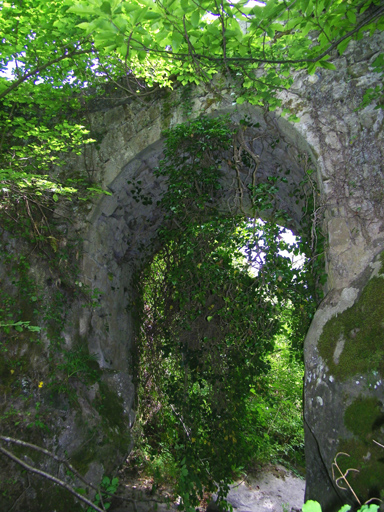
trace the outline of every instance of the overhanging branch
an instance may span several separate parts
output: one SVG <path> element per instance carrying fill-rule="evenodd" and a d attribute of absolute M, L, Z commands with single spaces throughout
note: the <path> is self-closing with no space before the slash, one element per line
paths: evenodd
<path fill-rule="evenodd" d="M 225 63 L 241 63 L 250 64 L 254 63 L 278 65 L 279 64 L 310 64 L 318 62 L 325 57 L 341 43 L 346 39 L 354 35 L 366 25 L 374 21 L 384 14 L 384 6 L 378 8 L 375 12 L 365 18 L 353 29 L 332 43 L 322 53 L 315 57 L 310 59 L 273 59 L 250 57 L 228 57 L 227 55 L 222 57 L 216 57 L 199 53 L 193 52 L 193 54 L 187 53 L 173 53 L 169 50 L 155 49 L 146 46 L 132 37 L 131 41 L 137 44 L 139 48 L 134 49 L 151 53 L 160 54 L 174 60 L 184 61 L 192 57 L 201 62 L 210 62 L 220 64 Z"/>
<path fill-rule="evenodd" d="M 65 59 L 70 59 L 80 55 L 92 53 L 96 51 L 92 48 L 86 50 L 78 50 L 76 49 L 70 52 L 65 49 L 62 55 L 54 59 L 52 59 L 40 66 L 38 66 L 31 71 L 26 73 L 13 83 L 6 89 L 0 94 L 0 100 L 5 97 L 11 92 L 19 87 L 19 86 L 30 78 L 37 75 L 49 67 Z"/>

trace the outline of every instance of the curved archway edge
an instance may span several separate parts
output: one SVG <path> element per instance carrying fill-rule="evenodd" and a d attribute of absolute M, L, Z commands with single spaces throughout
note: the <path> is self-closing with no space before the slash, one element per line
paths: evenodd
<path fill-rule="evenodd" d="M 363 401 L 378 398 L 377 392 L 368 387 L 368 375 L 361 375 L 357 385 L 356 374 L 346 371 L 339 378 L 335 358 L 342 361 L 354 339 L 324 341 L 324 334 L 334 317 L 349 311 L 358 304 L 370 281 L 368 274 L 373 271 L 376 279 L 380 279 L 379 260 L 374 259 L 382 252 L 384 239 L 381 233 L 383 221 L 382 200 L 376 193 L 382 182 L 383 130 L 383 112 L 372 107 L 356 110 L 359 100 L 356 91 L 366 83 L 371 83 L 378 78 L 368 72 L 351 50 L 347 57 L 348 65 L 341 64 L 337 73 L 325 71 L 311 77 L 298 74 L 292 90 L 281 94 L 283 102 L 291 107 L 300 118 L 299 124 L 290 123 L 277 114 L 267 114 L 255 106 L 232 106 L 232 98 L 223 96 L 216 103 L 204 89 L 197 89 L 192 96 L 196 111 L 211 115 L 228 113 L 235 124 L 247 115 L 253 124 L 258 122 L 265 138 L 275 137 L 277 143 L 273 146 L 260 144 L 257 149 L 261 157 L 260 172 L 270 176 L 278 169 L 291 169 L 293 183 L 300 184 L 306 164 L 315 168 L 321 196 L 321 207 L 313 214 L 321 216 L 328 241 L 327 254 L 327 296 L 316 315 L 308 334 L 305 346 L 306 373 L 305 394 L 306 449 L 308 470 L 306 498 L 319 500 L 325 509 L 332 510 L 349 498 L 340 493 L 332 477 L 332 463 L 337 451 L 353 436 L 358 446 L 359 435 L 348 428 L 345 418 L 357 397 Z M 108 313 L 111 319 L 107 336 L 101 329 L 102 322 L 95 315 L 90 319 L 91 331 L 89 337 L 92 349 L 101 352 L 106 367 L 125 372 L 134 320 L 127 311 L 127 292 L 136 264 L 161 223 L 161 215 L 155 205 L 163 184 L 152 175 L 162 151 L 161 128 L 175 125 L 183 120 L 182 109 L 166 105 L 179 105 L 177 90 L 172 95 L 156 102 L 157 115 L 144 126 L 140 125 L 128 142 L 120 134 L 128 115 L 133 119 L 132 106 L 118 105 L 102 115 L 112 120 L 106 138 L 112 159 L 125 158 L 124 164 L 116 167 L 114 175 L 106 164 L 105 181 L 113 195 L 102 200 L 92 214 L 88 240 L 85 245 L 84 278 L 88 283 L 103 290 L 104 296 L 101 315 Z M 142 206 L 132 198 L 132 189 L 126 182 L 140 180 L 142 192 L 151 195 L 152 205 Z M 380 41 L 367 40 L 359 47 L 364 49 L 367 64 L 372 61 L 373 44 L 380 46 Z M 299 215 L 288 193 L 278 199 L 291 210 L 292 218 L 299 221 Z M 132 158 L 117 156 L 125 152 L 127 144 L 136 155 Z M 365 70 L 362 74 L 346 81 L 353 67 L 354 72 Z M 116 149 L 117 140 L 121 141 L 121 151 Z M 139 120 L 149 116 L 150 107 Z M 106 152 L 103 141 L 100 153 Z"/>

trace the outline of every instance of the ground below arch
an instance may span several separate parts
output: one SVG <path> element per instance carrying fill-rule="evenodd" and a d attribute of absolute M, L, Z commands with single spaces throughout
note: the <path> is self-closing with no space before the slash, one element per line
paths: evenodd
<path fill-rule="evenodd" d="M 237 480 L 232 486 L 227 498 L 228 502 L 232 505 L 234 512 L 299 512 L 304 502 L 305 480 L 278 464 L 269 464 L 267 465 L 253 468 L 250 472 L 241 479 Z M 150 512 L 155 509 L 159 512 L 177 511 L 177 501 L 172 496 L 172 489 L 167 486 L 160 487 L 153 495 L 152 490 L 152 480 L 144 478 L 123 470 L 121 482 L 122 489 L 127 486 L 122 493 L 127 497 L 135 499 L 135 503 L 117 503 L 111 507 L 110 512 Z M 207 497 L 196 511 L 205 512 L 209 504 Z M 214 507 L 209 507 L 209 512 L 217 512 Z"/>

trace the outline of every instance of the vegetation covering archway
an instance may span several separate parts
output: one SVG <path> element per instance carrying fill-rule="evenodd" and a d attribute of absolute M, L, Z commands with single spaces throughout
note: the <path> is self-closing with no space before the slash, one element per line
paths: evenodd
<path fill-rule="evenodd" d="M 273 349 L 277 336 L 283 334 L 296 356 L 301 357 L 303 339 L 316 307 L 321 265 L 307 229 L 311 214 L 303 215 L 301 243 L 290 245 L 282 239 L 281 222 L 290 223 L 287 212 L 278 209 L 276 199 L 279 186 L 285 185 L 286 176 L 277 176 L 264 180 L 258 173 L 259 158 L 245 142 L 244 133 L 250 123 L 244 122 L 236 129 L 226 115 L 218 118 L 203 117 L 167 131 L 165 145 L 165 156 L 156 172 L 165 177 L 168 185 L 159 203 L 165 216 L 155 257 L 142 271 L 138 280 L 142 303 L 142 318 L 138 344 L 139 352 L 141 413 L 150 443 L 173 463 L 177 476 L 177 490 L 187 510 L 193 510 L 203 490 L 213 491 L 219 483 L 221 498 L 225 497 L 234 473 L 252 458 L 251 436 L 257 434 L 258 408 L 250 408 L 249 401 L 261 376 L 268 370 L 267 356 Z M 220 208 L 222 163 L 225 159 L 237 177 L 232 192 L 240 191 L 253 219 L 245 217 L 246 211 L 224 213 Z M 283 250 L 305 256 L 305 264 L 297 269 Z M 240 181 L 245 167 L 251 177 L 246 186 Z M 308 183 L 302 183 L 303 194 Z M 257 220 L 264 215 L 265 221 Z"/>
<path fill-rule="evenodd" d="M 384 9 L 380 0 L 296 0 L 290 1 L 268 0 L 265 6 L 246 6 L 247 2 L 173 1 L 68 0 L 15 0 L 1 3 L 0 18 L 3 32 L 0 60 L 1 135 L 0 140 L 1 220 L 6 249 L 1 256 L 6 279 L 2 282 L 1 313 L 1 392 L 5 399 L 1 401 L 2 428 L 41 440 L 43 431 L 47 446 L 78 457 L 85 472 L 96 457 L 107 459 L 105 447 L 128 446 L 131 419 L 126 415 L 119 395 L 104 382 L 93 401 L 84 389 L 98 383 L 108 372 L 92 358 L 92 335 L 87 328 L 89 317 L 69 308 L 85 306 L 92 310 L 100 305 L 98 289 L 88 290 L 78 278 L 79 234 L 68 228 L 71 220 L 84 218 L 93 206 L 89 197 L 101 191 L 95 179 L 100 180 L 104 167 L 98 170 L 87 162 L 70 174 L 61 166 L 67 153 L 79 152 L 92 141 L 85 125 L 89 120 L 87 106 L 91 96 L 99 100 L 100 85 L 109 82 L 126 97 L 149 96 L 157 85 L 171 87 L 177 79 L 183 84 L 207 82 L 219 98 L 224 90 L 238 103 L 247 101 L 272 110 L 282 105 L 279 93 L 291 87 L 295 70 L 314 74 L 317 68 L 334 69 L 333 57 L 344 56 L 350 44 L 383 29 Z M 383 84 L 375 80 L 360 86 L 361 94 L 354 95 L 361 108 L 373 100 L 382 108 Z M 46 493 L 44 486 L 33 485 L 37 500 L 27 506 L 38 511 L 40 495 L 50 500 L 46 507 L 70 507 L 57 495 Z M 75 387 L 85 401 L 84 416 L 77 425 L 71 402 Z M 384 59 L 380 54 L 365 63 L 378 73 L 383 73 Z M 63 433 L 76 427 L 76 440 L 84 444 L 84 451 L 78 450 Z M 118 415 L 109 414 L 97 426 L 96 413 L 113 404 Z M 208 326 L 225 321 L 218 309 L 204 318 Z M 60 408 L 50 402 L 51 390 L 64 406 Z M 86 432 L 90 421 L 99 434 L 98 438 Z M 284 111 L 297 121 L 289 100 Z M 228 257 L 225 268 L 229 277 L 235 275 Z M 108 453 L 110 466 L 122 455 L 118 449 L 115 457 Z M 108 321 L 99 317 L 100 330 L 109 328 Z M 107 304 L 105 318 L 117 309 Z M 353 209 L 353 218 L 360 219 L 359 207 Z M 376 234 L 371 245 L 382 243 Z M 315 451 L 321 438 L 314 435 Z M 356 185 L 364 192 L 361 176 Z M 349 98 L 351 109 L 360 107 Z M 368 173 L 376 164 L 371 157 Z M 76 333 L 69 327 L 70 323 L 79 327 Z M 357 133 L 345 145 L 352 146 Z M 365 73 L 364 66 L 356 74 L 360 77 Z M 8 502 L 8 495 L 2 493 L 1 499 Z M 245 152 L 243 156 L 252 160 L 252 154 Z M 372 122 L 368 117 L 364 123 L 371 127 Z M 314 426 L 316 415 L 308 418 Z M 350 194 L 343 186 L 341 195 Z M 212 261 L 214 271 L 221 267 Z M 313 495 L 323 496 L 316 488 Z M 131 384 L 126 373 L 124 383 Z M 245 285 L 250 277 L 244 273 Z M 67 478 L 61 464 L 62 477 Z"/>

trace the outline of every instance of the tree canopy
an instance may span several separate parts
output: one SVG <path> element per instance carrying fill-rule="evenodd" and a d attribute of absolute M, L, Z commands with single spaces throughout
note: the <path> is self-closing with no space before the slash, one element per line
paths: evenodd
<path fill-rule="evenodd" d="M 291 70 L 306 67 L 311 74 L 318 67 L 336 69 L 330 60 L 331 52 L 334 48 L 342 55 L 352 38 L 361 38 L 364 31 L 373 31 L 383 28 L 383 8 L 378 1 L 306 0 L 254 2 L 243 0 L 233 2 L 213 0 L 202 1 L 188 0 L 121 2 L 117 0 L 87 0 L 69 8 L 69 12 L 77 14 L 85 20 L 77 26 L 84 30 L 85 35 L 92 38 L 96 49 L 114 56 L 121 64 L 121 72 L 127 75 L 131 73 L 144 78 L 151 83 L 169 85 L 171 76 L 175 75 L 183 84 L 208 80 L 217 73 L 229 73 L 238 79 L 241 91 L 236 100 L 240 102 L 245 100 L 258 104 L 268 102 L 272 108 L 278 103 L 273 97 L 273 92 L 291 84 Z M 100 68 L 107 73 L 107 65 L 101 61 Z"/>
<path fill-rule="evenodd" d="M 243 90 L 258 85 L 251 95 L 245 97 L 255 103 L 270 101 L 270 91 L 289 85 L 290 70 L 305 67 L 312 73 L 318 67 L 333 69 L 334 65 L 330 61 L 331 51 L 335 49 L 342 55 L 351 39 L 360 39 L 366 31 L 373 32 L 384 28 L 384 8 L 379 0 L 293 0 L 289 1 L 273 0 L 262 2 L 243 0 L 235 2 L 211 0 L 177 0 L 159 1 L 145 0 L 125 2 L 118 0 L 85 0 L 81 3 L 70 0 L 57 0 L 45 2 L 1 2 L 1 17 L 2 35 L 0 69 L 4 69 L 10 62 L 15 66 L 12 82 L 1 80 L 0 99 L 8 95 L 26 81 L 32 84 L 38 80 L 60 88 L 83 86 L 102 76 L 107 79 L 123 76 L 144 78 L 148 84 L 170 85 L 174 76 L 184 83 L 205 81 L 219 72 L 238 74 Z M 261 66 L 264 70 L 255 76 L 254 70 Z"/>
<path fill-rule="evenodd" d="M 229 2 L 225 0 L 133 0 L 129 2 L 118 0 L 86 0 L 79 2 L 72 0 L 17 0 L 0 2 L 0 22 L 2 37 L 0 43 L 0 127 L 1 182 L 9 187 L 1 199 L 7 203 L 10 196 L 36 198 L 36 193 L 42 195 L 49 205 L 61 195 L 69 197 L 79 188 L 79 182 L 69 182 L 54 172 L 64 152 L 81 150 L 82 145 L 90 141 L 87 130 L 80 124 L 74 113 L 83 107 L 86 88 L 111 81 L 127 95 L 148 94 L 156 87 L 172 87 L 177 80 L 183 84 L 205 82 L 219 73 L 223 80 L 229 77 L 235 101 L 264 105 L 273 110 L 281 103 L 275 92 L 291 87 L 293 70 L 305 68 L 312 74 L 318 67 L 333 69 L 332 51 L 342 55 L 351 40 L 384 28 L 384 8 L 380 0 L 270 0 L 263 2 L 244 0 Z M 369 101 L 382 92 L 380 88 L 368 91 L 365 99 Z M 374 63 L 378 71 L 383 71 L 384 59 L 382 55 Z"/>

